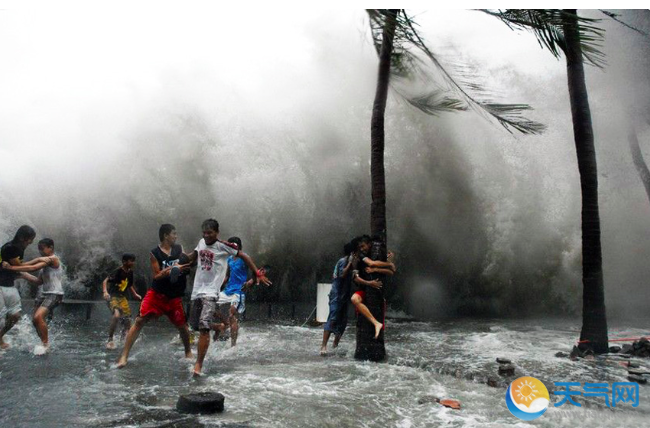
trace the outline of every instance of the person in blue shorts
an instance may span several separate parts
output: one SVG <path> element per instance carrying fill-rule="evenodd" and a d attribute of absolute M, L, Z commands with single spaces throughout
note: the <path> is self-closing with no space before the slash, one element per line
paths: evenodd
<path fill-rule="evenodd" d="M 335 336 L 333 344 L 333 348 L 337 348 L 340 340 L 347 326 L 347 321 L 348 303 L 350 300 L 351 278 L 352 271 L 356 261 L 356 253 L 353 253 L 353 242 L 344 245 L 344 257 L 338 260 L 334 270 L 331 290 L 329 294 L 329 313 L 327 321 L 324 327 L 323 338 L 320 353 L 322 356 L 327 355 L 327 344 L 331 334 L 333 332 Z"/>
<path fill-rule="evenodd" d="M 224 281 L 225 286 L 219 295 L 218 304 L 222 309 L 226 305 L 224 321 L 223 325 L 217 325 L 215 329 L 214 338 L 216 340 L 220 332 L 230 325 L 231 345 L 232 347 L 236 346 L 238 334 L 239 320 L 239 316 L 245 312 L 245 290 L 249 289 L 253 284 L 252 280 L 247 281 L 248 275 L 248 267 L 244 261 L 238 255 L 228 257 L 227 261 L 228 265 L 226 277 Z M 227 241 L 236 246 L 238 250 L 242 251 L 242 243 L 240 237 L 231 237 Z M 266 278 L 266 267 L 258 269 L 257 276 L 261 278 Z M 261 283 L 272 284 L 268 280 Z"/>

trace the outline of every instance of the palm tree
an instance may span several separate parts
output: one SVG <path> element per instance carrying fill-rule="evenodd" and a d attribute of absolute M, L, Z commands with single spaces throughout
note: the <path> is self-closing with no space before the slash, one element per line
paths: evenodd
<path fill-rule="evenodd" d="M 391 65 L 391 60 L 393 53 L 393 44 L 397 22 L 398 9 L 391 9 L 383 12 L 384 20 L 382 29 L 381 46 L 379 52 L 379 60 L 377 84 L 371 119 L 371 194 L 372 198 L 371 209 L 371 234 L 376 235 L 381 234 L 386 242 L 386 204 L 384 158 L 385 137 L 384 126 L 386 104 L 387 100 Z"/>
<path fill-rule="evenodd" d="M 581 222 L 582 226 L 583 286 L 583 319 L 580 340 L 580 348 L 584 350 L 589 349 L 597 353 L 604 353 L 608 351 L 608 340 L 602 265 L 601 239 L 598 196 L 597 166 L 592 123 L 584 72 L 584 61 L 598 67 L 604 67 L 604 56 L 600 48 L 605 32 L 595 24 L 600 20 L 580 17 L 575 9 L 564 10 L 502 10 L 485 12 L 500 19 L 512 29 L 525 29 L 533 32 L 541 45 L 545 47 L 558 59 L 563 52 L 566 58 L 568 85 L 581 188 L 582 202 Z"/>
<path fill-rule="evenodd" d="M 423 94 L 408 94 L 398 85 L 392 85 L 393 89 L 413 106 L 427 114 L 435 116 L 443 112 L 464 111 L 470 109 L 496 121 L 511 133 L 514 129 L 524 134 L 538 134 L 544 130 L 546 126 L 522 117 L 523 112 L 531 108 L 525 104 L 498 104 L 486 97 L 487 92 L 475 82 L 462 86 L 442 64 L 428 47 L 423 38 L 416 29 L 417 25 L 404 9 L 368 9 L 368 14 L 373 41 L 379 58 L 378 77 L 371 121 L 371 181 L 372 185 L 371 226 L 371 234 L 386 237 L 386 206 L 384 159 L 384 120 L 389 84 L 395 81 L 399 83 L 411 79 L 418 79 L 427 83 L 434 88 Z"/>
<path fill-rule="evenodd" d="M 521 104 L 497 104 L 479 97 L 482 89 L 479 85 L 471 84 L 472 88 L 476 95 L 456 82 L 428 48 L 415 28 L 415 24 L 404 10 L 395 9 L 367 10 L 374 44 L 379 56 L 378 78 L 371 122 L 371 191 L 372 195 L 371 216 L 371 234 L 382 237 L 378 245 L 373 244 L 373 256 L 386 261 L 386 248 L 387 238 L 385 172 L 384 167 L 384 130 L 385 112 L 389 86 L 392 77 L 396 80 L 404 80 L 415 77 L 434 83 L 435 88 L 428 93 L 411 96 L 404 95 L 398 88 L 394 87 L 409 103 L 427 114 L 436 115 L 442 112 L 467 110 L 471 108 L 494 119 L 508 130 L 514 129 L 523 133 L 540 133 L 545 126 L 521 117 L 521 113 L 531 107 Z M 357 346 L 355 354 L 356 359 L 379 361 L 385 358 L 383 331 L 377 340 L 373 340 L 374 328 L 364 317 L 358 317 L 357 326 Z M 376 319 L 383 319 L 385 302 L 382 291 L 370 288 L 366 293 L 365 303 Z M 433 66 L 436 72 L 441 73 L 445 88 L 432 80 L 426 66 Z M 445 94 L 453 90 L 454 97 Z M 386 278 L 380 277 L 383 283 Z"/>

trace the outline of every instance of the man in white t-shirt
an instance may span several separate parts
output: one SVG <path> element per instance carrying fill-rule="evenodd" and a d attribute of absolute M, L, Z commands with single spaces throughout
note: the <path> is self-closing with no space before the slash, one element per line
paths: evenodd
<path fill-rule="evenodd" d="M 197 357 L 194 369 L 194 376 L 201 375 L 203 362 L 210 343 L 210 330 L 215 321 L 215 313 L 217 309 L 217 302 L 221 286 L 223 284 L 227 269 L 227 261 L 229 256 L 239 256 L 251 270 L 257 274 L 258 270 L 253 261 L 248 255 L 238 250 L 236 245 L 218 240 L 219 230 L 219 223 L 213 219 L 207 219 L 202 224 L 203 238 L 199 242 L 193 253 L 188 256 L 192 265 L 196 261 L 197 267 L 191 299 L 192 305 L 190 316 L 190 327 L 200 332 Z M 265 277 L 255 277 L 256 285 L 261 281 L 266 284 L 271 284 Z"/>

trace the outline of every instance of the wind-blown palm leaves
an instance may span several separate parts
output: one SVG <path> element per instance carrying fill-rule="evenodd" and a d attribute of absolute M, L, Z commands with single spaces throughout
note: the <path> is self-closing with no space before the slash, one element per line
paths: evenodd
<path fill-rule="evenodd" d="M 486 117 L 494 119 L 511 133 L 514 129 L 524 134 L 540 134 L 546 128 L 543 124 L 526 119 L 522 114 L 532 108 L 525 104 L 500 104 L 489 100 L 487 91 L 480 85 L 472 81 L 474 77 L 465 69 L 457 70 L 461 78 L 456 78 L 439 60 L 426 44 L 417 29 L 417 23 L 403 10 L 399 10 L 395 18 L 396 22 L 393 40 L 393 49 L 391 57 L 391 78 L 398 83 L 408 80 L 419 80 L 427 83 L 428 87 L 434 87 L 424 94 L 410 95 L 399 85 L 391 85 L 397 92 L 413 106 L 430 115 L 438 115 L 444 112 L 463 111 L 471 109 Z M 381 9 L 369 9 L 368 13 L 373 41 L 378 54 L 382 45 L 382 33 L 389 11 Z"/>
<path fill-rule="evenodd" d="M 604 38 L 605 30 L 597 26 L 600 20 L 591 18 L 581 17 L 566 10 L 552 9 L 509 9 L 505 10 L 482 10 L 486 13 L 499 19 L 512 29 L 523 29 L 533 32 L 541 46 L 549 50 L 556 58 L 560 58 L 562 53 L 566 54 L 567 49 L 563 26 L 568 25 L 575 27 L 578 33 L 584 61 L 594 66 L 601 68 L 606 65 L 605 56 L 601 49 Z M 574 20 L 567 20 L 568 16 Z"/>

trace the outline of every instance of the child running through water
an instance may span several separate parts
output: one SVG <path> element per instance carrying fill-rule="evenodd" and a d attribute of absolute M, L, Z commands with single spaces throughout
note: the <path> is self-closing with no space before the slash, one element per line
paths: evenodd
<path fill-rule="evenodd" d="M 262 276 L 251 258 L 246 254 L 238 250 L 234 244 L 218 241 L 219 229 L 219 223 L 213 219 L 207 219 L 202 224 L 202 230 L 203 236 L 192 253 L 188 256 L 191 263 L 198 262 L 192 294 L 192 305 L 190 317 L 190 324 L 193 329 L 200 332 L 197 357 L 193 372 L 195 376 L 201 375 L 203 363 L 210 344 L 210 331 L 215 321 L 215 314 L 221 286 L 225 281 L 228 256 L 236 256 L 242 259 L 255 276 L 254 281 L 256 285 L 260 282 L 270 286 L 268 279 Z"/>
<path fill-rule="evenodd" d="M 380 289 L 383 285 L 378 279 L 372 279 L 371 274 L 376 272 L 386 275 L 392 275 L 395 271 L 395 265 L 391 262 L 387 262 L 372 260 L 368 255 L 371 248 L 372 241 L 369 236 L 365 235 L 358 239 L 359 262 L 357 268 L 353 272 L 353 280 L 357 287 L 357 291 L 352 296 L 351 301 L 358 313 L 360 313 L 370 321 L 375 326 L 375 340 L 379 335 L 384 325 L 376 320 L 368 308 L 363 302 L 365 295 L 365 291 L 367 287 L 372 287 Z"/>
<path fill-rule="evenodd" d="M 153 279 L 152 286 L 147 292 L 142 302 L 139 315 L 136 319 L 134 326 L 129 330 L 122 353 L 118 361 L 118 369 L 127 365 L 129 353 L 142 328 L 150 320 L 166 315 L 172 324 L 177 328 L 184 347 L 186 358 L 193 358 L 190 342 L 190 336 L 182 301 L 186 288 L 186 277 L 190 267 L 189 260 L 183 252 L 182 245 L 176 244 L 177 232 L 174 226 L 170 224 L 162 224 L 159 229 L 159 235 L 160 244 L 151 250 L 150 259 Z"/>
<path fill-rule="evenodd" d="M 106 347 L 108 349 L 115 349 L 115 344 L 113 338 L 118 322 L 122 324 L 121 338 L 124 339 L 131 326 L 131 312 L 127 298 L 127 288 L 138 301 L 143 299 L 136 291 L 134 285 L 133 272 L 136 256 L 130 253 L 124 253 L 122 259 L 122 266 L 106 278 L 103 282 L 103 297 L 107 302 L 112 314 L 111 322 L 109 327 L 108 340 Z"/>
<path fill-rule="evenodd" d="M 62 302 L 64 293 L 62 285 L 63 270 L 59 258 L 54 252 L 54 241 L 49 238 L 44 238 L 38 242 L 38 250 L 42 257 L 33 260 L 22 266 L 7 266 L 6 269 L 16 272 L 21 272 L 21 277 L 34 284 L 39 286 L 39 290 L 34 305 L 33 324 L 42 343 L 42 349 L 36 348 L 33 353 L 40 355 L 49 351 L 49 340 L 48 329 L 46 318 Z M 26 272 L 31 272 L 41 270 L 36 277 Z"/>
<path fill-rule="evenodd" d="M 236 346 L 238 335 L 239 322 L 238 318 L 245 310 L 245 297 L 244 290 L 253 284 L 253 280 L 247 281 L 248 275 L 248 267 L 241 256 L 229 256 L 227 260 L 227 272 L 225 280 L 225 289 L 219 293 L 218 306 L 227 305 L 227 323 L 230 327 L 231 343 L 232 347 Z M 237 250 L 242 251 L 242 243 L 240 237 L 230 237 L 227 242 L 236 245 Z M 257 276 L 266 278 L 266 267 L 259 269 Z M 222 328 L 215 328 L 214 339 L 216 340 Z M 267 285 L 272 284 L 269 280 Z"/>

